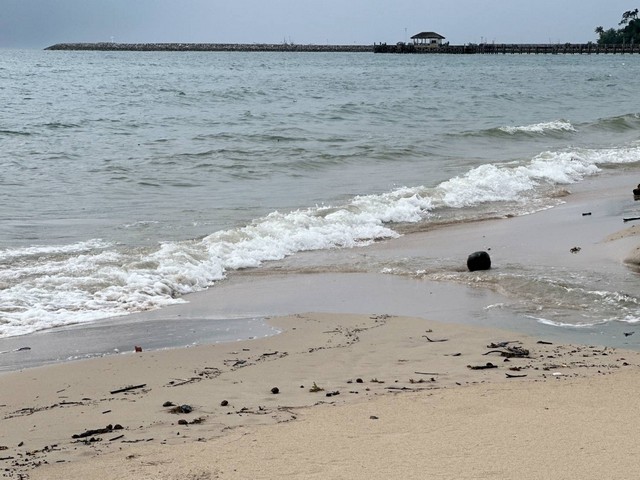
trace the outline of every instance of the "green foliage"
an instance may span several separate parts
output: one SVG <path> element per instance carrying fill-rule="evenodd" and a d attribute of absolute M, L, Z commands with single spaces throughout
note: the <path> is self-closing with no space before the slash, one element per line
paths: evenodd
<path fill-rule="evenodd" d="M 639 10 L 637 9 L 627 11 L 623 13 L 619 26 L 625 26 L 619 29 L 610 28 L 606 31 L 601 25 L 594 30 L 599 36 L 597 43 L 600 44 L 635 44 L 640 43 L 640 19 L 638 18 Z"/>

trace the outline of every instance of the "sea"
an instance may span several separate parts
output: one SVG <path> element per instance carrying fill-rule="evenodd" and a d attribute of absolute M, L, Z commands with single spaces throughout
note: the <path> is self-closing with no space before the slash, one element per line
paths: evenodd
<path fill-rule="evenodd" d="M 0 50 L 0 337 L 9 337 L 162 308 L 188 301 L 189 294 L 215 288 L 237 274 L 250 275 L 277 261 L 296 262 L 303 252 L 362 248 L 438 225 L 529 214 L 559 205 L 558 188 L 577 184 L 600 175 L 636 171 L 640 165 L 640 55 L 387 55 L 368 53 L 214 52 L 94 52 Z M 579 276 L 567 275 L 563 282 L 532 269 L 518 294 L 532 299 L 531 314 L 559 326 L 617 322 L 630 325 L 640 322 L 640 292 L 601 291 Z M 573 305 L 599 305 L 592 316 L 553 305 L 541 318 L 539 301 L 554 301 L 568 291 L 578 296 Z M 360 268 L 384 274 L 376 264 Z"/>

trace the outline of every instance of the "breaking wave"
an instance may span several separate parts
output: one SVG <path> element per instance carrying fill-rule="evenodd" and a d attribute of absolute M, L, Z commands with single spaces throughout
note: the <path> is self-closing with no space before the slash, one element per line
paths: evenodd
<path fill-rule="evenodd" d="M 459 216 L 472 221 L 476 213 L 473 208 L 487 203 L 498 212 L 503 201 L 530 205 L 531 196 L 550 201 L 546 194 L 550 187 L 575 183 L 599 172 L 604 165 L 640 162 L 640 147 L 605 149 L 583 149 L 541 153 L 525 163 L 485 164 L 433 187 L 404 187 L 382 194 L 356 196 L 343 205 L 314 207 L 287 212 L 274 212 L 243 227 L 216 232 L 197 240 L 164 243 L 156 248 L 135 248 L 94 240 L 69 245 L 47 246 L 0 250 L 0 336 L 13 336 L 47 328 L 158 308 L 183 301 L 183 295 L 208 288 L 234 270 L 259 267 L 265 262 L 277 260 L 303 251 L 366 246 L 377 240 L 399 237 L 396 224 L 426 222 L 446 209 L 455 209 Z"/>
<path fill-rule="evenodd" d="M 574 126 L 570 122 L 563 120 L 557 120 L 559 121 L 546 122 L 523 126 L 507 126 L 499 128 L 500 131 L 513 135 L 518 133 L 535 134 L 544 134 L 550 132 L 575 132 L 576 130 Z"/>

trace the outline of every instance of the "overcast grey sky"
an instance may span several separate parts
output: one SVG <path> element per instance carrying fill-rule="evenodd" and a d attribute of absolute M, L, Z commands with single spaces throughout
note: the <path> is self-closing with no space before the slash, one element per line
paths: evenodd
<path fill-rule="evenodd" d="M 58 42 L 95 42 L 106 41 L 127 42 L 275 43 L 290 42 L 302 44 L 371 44 L 375 42 L 395 43 L 421 31 L 435 31 L 442 34 L 453 44 L 488 42 L 511 43 L 584 42 L 596 40 L 595 26 L 616 27 L 624 11 L 640 7 L 640 0 L 321 0 L 36 0 L 0 0 L 0 48 L 42 48 Z"/>

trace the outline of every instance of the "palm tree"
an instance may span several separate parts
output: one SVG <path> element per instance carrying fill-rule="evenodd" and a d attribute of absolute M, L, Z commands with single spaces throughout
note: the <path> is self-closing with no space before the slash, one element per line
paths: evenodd
<path fill-rule="evenodd" d="M 638 15 L 639 11 L 637 8 L 635 10 L 631 10 L 624 12 L 622 16 L 622 20 L 619 23 L 619 25 L 625 25 L 629 23 L 632 20 L 636 19 Z"/>

